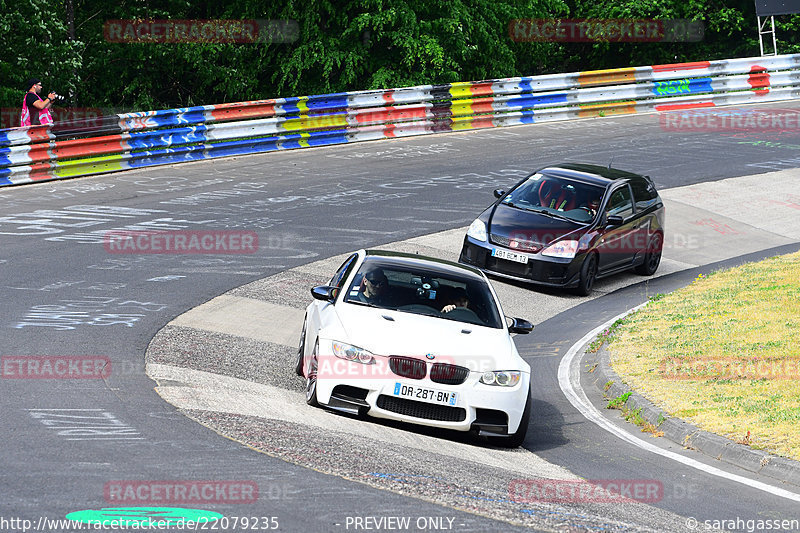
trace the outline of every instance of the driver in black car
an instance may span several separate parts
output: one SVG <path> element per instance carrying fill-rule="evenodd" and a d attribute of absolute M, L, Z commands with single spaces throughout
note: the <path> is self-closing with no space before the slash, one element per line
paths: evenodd
<path fill-rule="evenodd" d="M 601 200 L 601 194 L 594 192 L 589 192 L 586 198 L 584 204 L 580 208 L 585 210 L 594 218 L 597 214 Z"/>

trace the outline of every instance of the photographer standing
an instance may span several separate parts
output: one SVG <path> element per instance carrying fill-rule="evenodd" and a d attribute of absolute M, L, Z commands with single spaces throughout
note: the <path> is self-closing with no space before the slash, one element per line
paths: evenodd
<path fill-rule="evenodd" d="M 23 100 L 20 118 L 20 126 L 43 125 L 52 124 L 53 120 L 49 110 L 57 95 L 52 91 L 44 101 L 38 94 L 42 89 L 42 84 L 39 79 L 33 78 L 27 82 L 28 91 Z"/>

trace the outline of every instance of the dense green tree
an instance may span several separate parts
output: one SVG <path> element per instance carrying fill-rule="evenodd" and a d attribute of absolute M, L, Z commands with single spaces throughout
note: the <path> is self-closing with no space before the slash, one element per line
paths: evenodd
<path fill-rule="evenodd" d="M 346 2 L 310 1 L 314 9 L 308 9 L 309 2 L 290 2 L 280 16 L 299 21 L 301 33 L 297 46 L 285 49 L 277 54 L 284 68 L 272 75 L 282 92 L 329 92 L 345 89 L 369 89 L 505 77 L 521 74 L 516 56 L 523 48 L 515 47 L 508 34 L 509 21 L 516 18 L 546 17 L 566 13 L 566 6 L 559 0 L 530 0 L 525 2 L 502 0 L 453 0 L 446 2 L 434 0 L 363 0 Z M 540 44 L 531 46 L 529 42 L 527 49 L 543 55 L 555 44 Z"/>
<path fill-rule="evenodd" d="M 704 28 L 703 38 L 697 42 L 623 43 L 595 42 L 570 44 L 570 65 L 575 69 L 597 69 L 629 66 L 755 56 L 759 56 L 758 35 L 754 3 L 750 0 L 622 0 L 615 2 L 595 2 L 591 0 L 567 0 L 570 5 L 572 18 L 615 18 L 632 19 L 689 20 L 701 23 Z M 798 33 L 790 29 L 792 16 L 777 17 L 778 25 L 779 53 L 791 53 L 797 49 Z"/>
<path fill-rule="evenodd" d="M 73 78 L 73 73 L 82 66 L 80 51 L 81 43 L 69 40 L 65 21 L 66 15 L 63 2 L 54 3 L 44 0 L 0 0 L 0 108 L 19 108 L 26 90 L 25 83 L 32 77 L 42 78 L 45 91 L 53 90 L 65 95 L 75 91 L 80 81 Z"/>
<path fill-rule="evenodd" d="M 121 0 L 114 4 L 103 0 L 0 0 L 0 107 L 19 107 L 25 80 L 34 75 L 45 79 L 45 88 L 72 95 L 71 105 L 131 111 L 333 92 L 408 86 L 672 62 L 758 55 L 758 44 L 753 0 L 622 0 L 614 2 L 575 0 L 313 0 L 266 3 L 261 0 Z M 509 22 L 515 19 L 560 18 L 688 19 L 704 23 L 705 35 L 701 42 L 653 43 L 610 43 L 516 42 L 509 36 Z M 205 19 L 290 21 L 293 26 L 277 40 L 245 44 L 125 42 L 108 37 L 110 20 Z M 777 16 L 779 53 L 800 52 L 800 16 Z"/>

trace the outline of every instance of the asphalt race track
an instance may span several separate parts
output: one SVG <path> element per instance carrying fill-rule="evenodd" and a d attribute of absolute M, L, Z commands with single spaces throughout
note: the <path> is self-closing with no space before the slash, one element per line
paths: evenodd
<path fill-rule="evenodd" d="M 2 520 L 60 519 L 73 512 L 108 507 L 168 507 L 152 496 L 149 503 L 121 504 L 108 489 L 128 480 L 146 484 L 203 480 L 257 487 L 256 501 L 218 495 L 186 507 L 211 510 L 229 517 L 266 517 L 264 524 L 282 531 L 490 531 L 541 530 L 688 531 L 688 517 L 704 520 L 800 519 L 799 502 L 662 458 L 624 441 L 586 420 L 563 396 L 557 378 L 559 361 L 569 348 L 595 326 L 661 292 L 672 290 L 719 266 L 798 249 L 798 132 L 705 133 L 664 131 L 656 114 L 540 125 L 282 152 L 0 189 L 0 294 L 3 302 L 2 357 L 71 356 L 111 361 L 111 372 L 102 379 L 16 379 L 4 367 L 1 380 Z M 507 186 L 538 167 L 563 161 L 599 163 L 651 175 L 668 203 L 665 261 L 657 277 L 646 281 L 632 274 L 599 283 L 593 299 L 496 283 L 507 314 L 522 314 L 537 324 L 533 334 L 516 339 L 534 374 L 534 416 L 523 450 L 500 450 L 464 437 L 346 417 L 306 407 L 298 398 L 303 383 L 288 369 L 310 283 L 331 274 L 340 255 L 359 248 L 386 245 L 448 256 L 460 248 L 461 232 L 492 199 L 492 189 Z M 105 249 L 102 238 L 109 230 L 242 230 L 258 233 L 259 249 L 255 254 L 119 254 Z M 662 484 L 663 496 L 653 503 L 515 502 L 508 493 L 511 481 L 546 478 L 579 479 L 650 480 Z M 659 446 L 724 470 L 800 494 L 800 489 L 730 467 L 664 440 L 647 438 Z M 194 308 L 230 291 L 218 306 Z M 22 531 L 19 522 L 0 524 L 1 531 Z M 601 407 L 601 397 L 586 383 L 587 395 Z M 42 531 L 73 531 L 51 525 Z M 638 430 L 615 419 L 622 430 Z"/>

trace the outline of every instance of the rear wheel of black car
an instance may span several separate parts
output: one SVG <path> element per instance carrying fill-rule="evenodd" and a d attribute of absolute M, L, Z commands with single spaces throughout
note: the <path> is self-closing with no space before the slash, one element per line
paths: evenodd
<path fill-rule="evenodd" d="M 649 242 L 647 252 L 643 263 L 635 268 L 635 272 L 641 275 L 650 276 L 654 274 L 659 267 L 663 248 L 663 238 L 660 233 L 656 233 Z"/>
<path fill-rule="evenodd" d="M 581 268 L 579 283 L 575 291 L 578 295 L 587 296 L 591 293 L 597 273 L 597 268 L 598 262 L 596 253 L 589 253 L 586 257 Z"/>
<path fill-rule="evenodd" d="M 493 437 L 489 440 L 494 444 L 502 447 L 515 448 L 521 446 L 525 439 L 529 425 L 531 410 L 531 390 L 529 385 L 528 396 L 519 426 L 516 432 L 506 437 Z"/>

